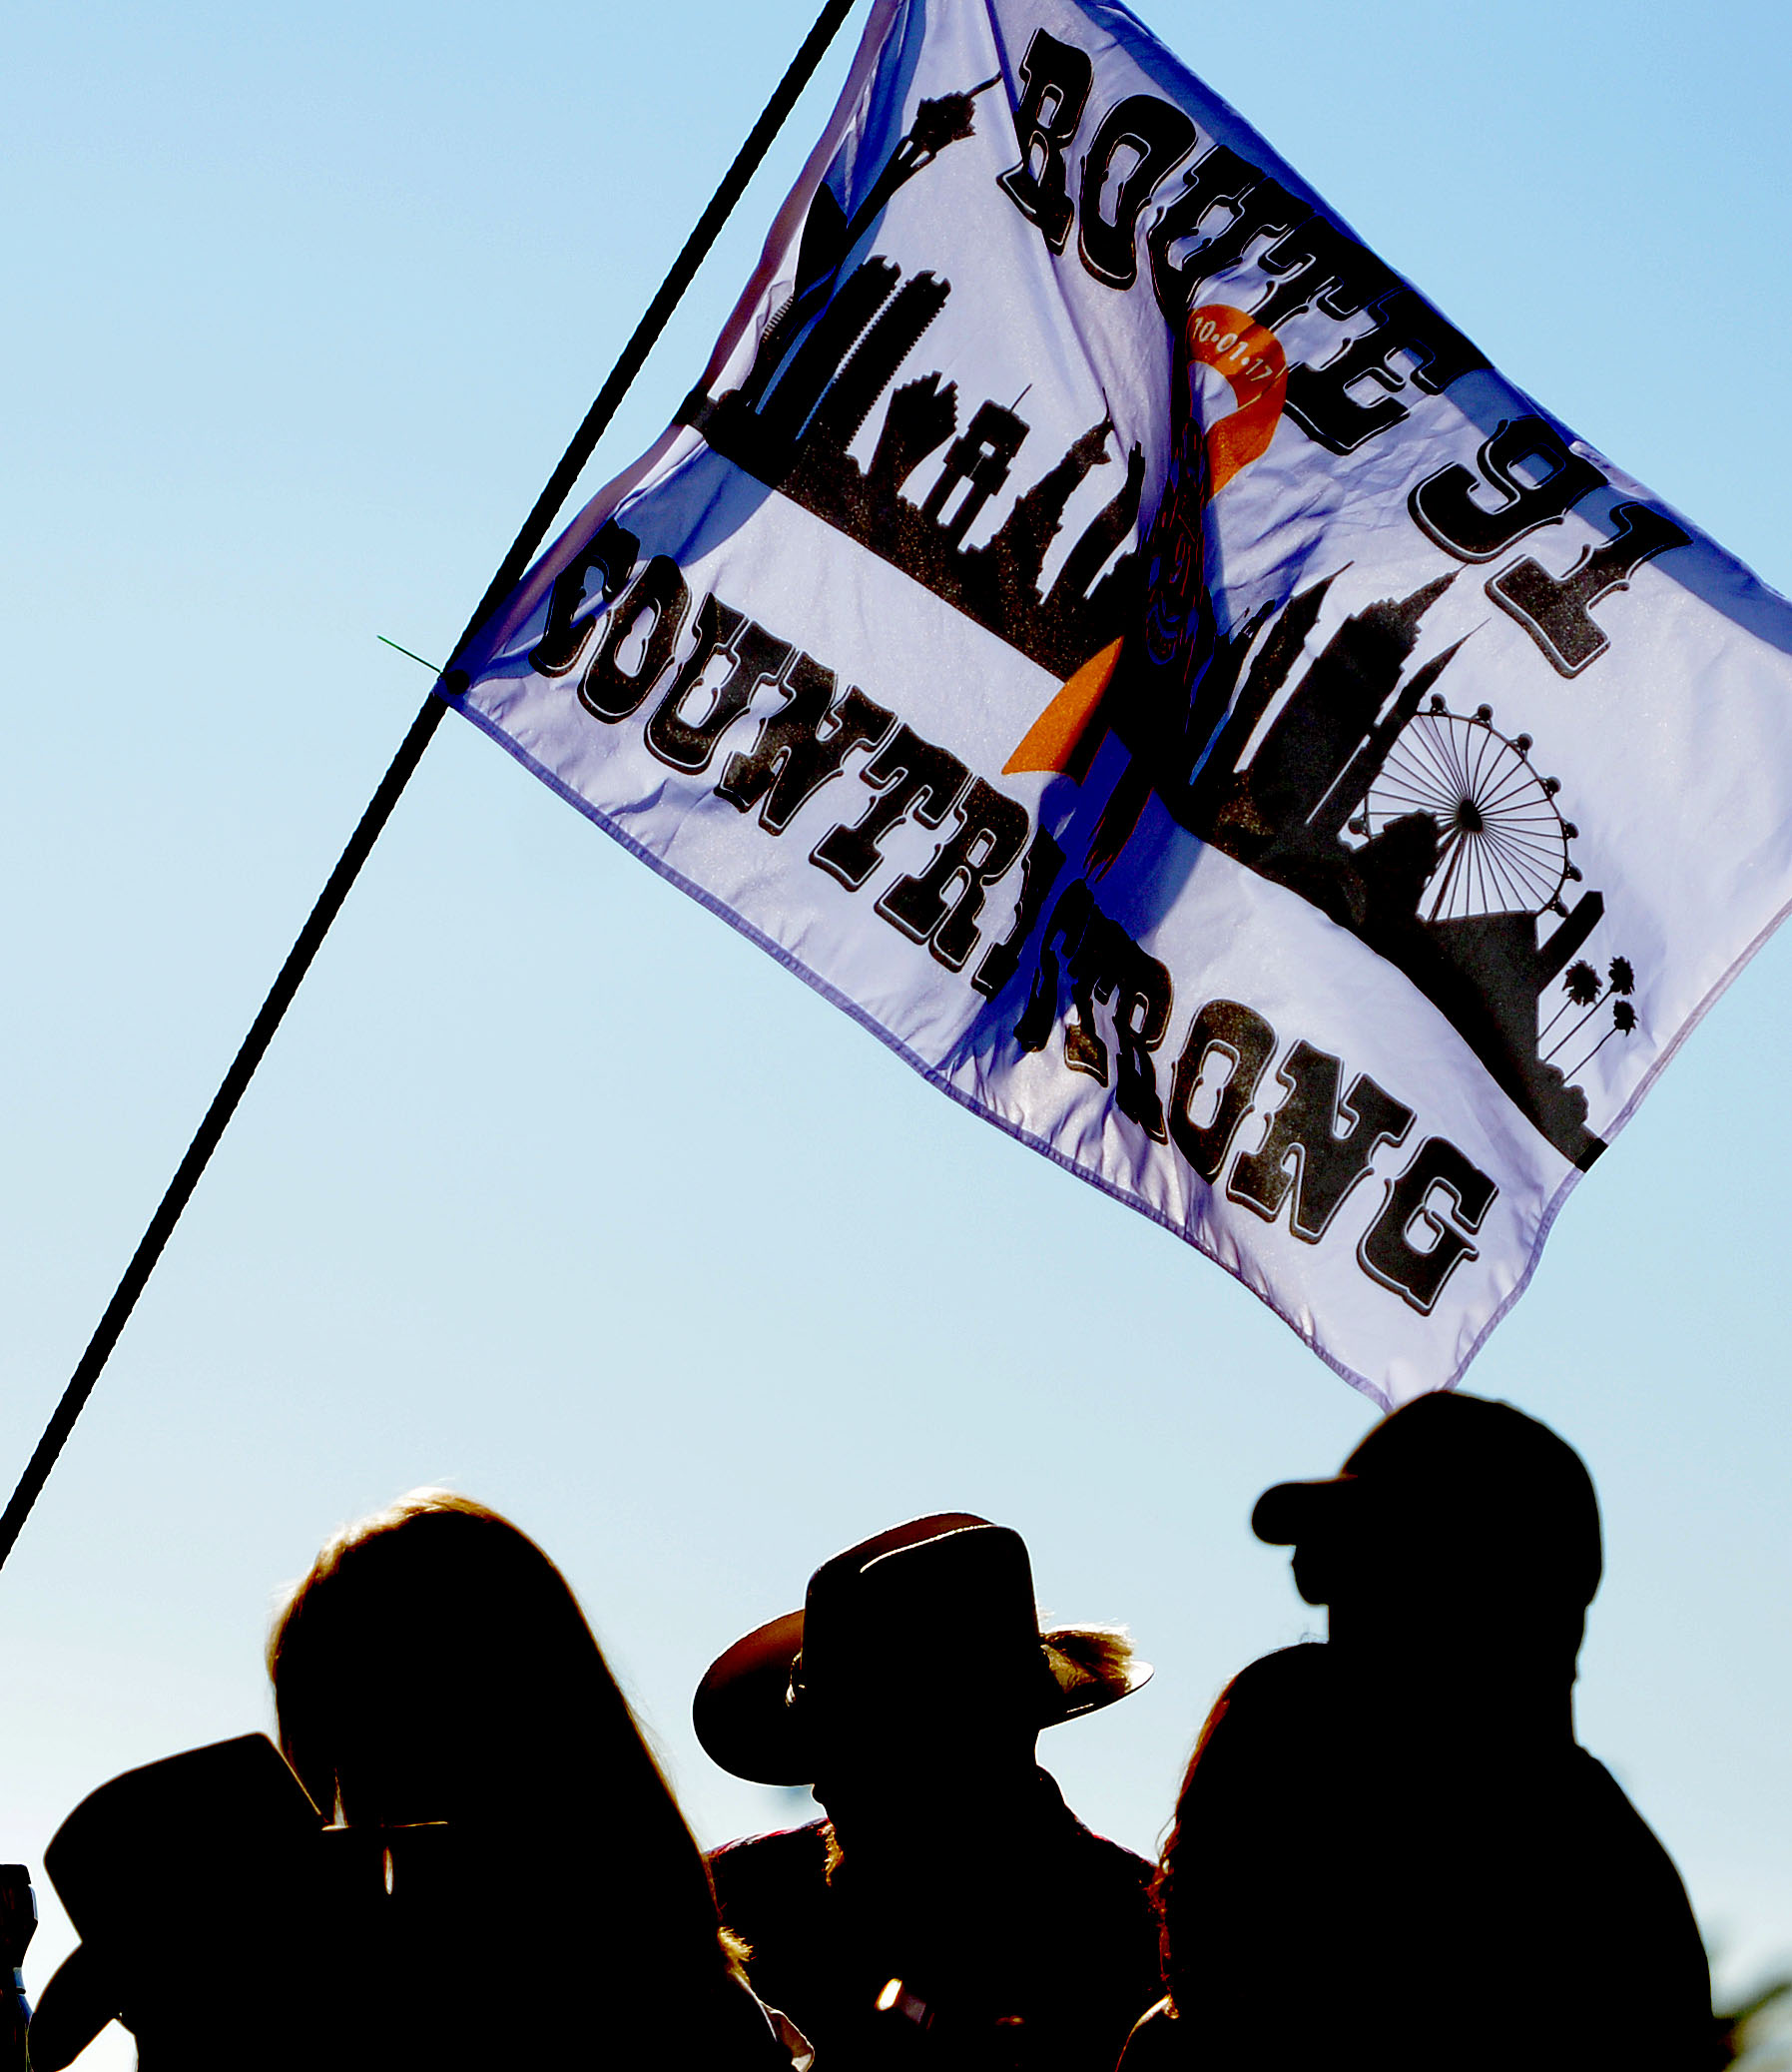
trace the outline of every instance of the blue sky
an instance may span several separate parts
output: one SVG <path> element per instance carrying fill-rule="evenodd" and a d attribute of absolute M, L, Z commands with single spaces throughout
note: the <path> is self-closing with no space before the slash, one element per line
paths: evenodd
<path fill-rule="evenodd" d="M 1267 1481 L 1334 1468 L 1372 1413 L 1241 1289 L 1180 1245 L 938 1098 L 846 1020 L 631 861 L 474 734 L 449 722 L 350 901 L 0 1585 L 0 1856 L 30 1859 L 76 1797 L 124 1765 L 266 1723 L 259 1653 L 273 1596 L 338 1522 L 420 1481 L 449 1479 L 515 1514 L 568 1568 L 707 1841 L 789 1816 L 790 1802 L 719 1775 L 689 1735 L 689 1692 L 713 1653 L 798 1598 L 810 1569 L 838 1546 L 917 1511 L 964 1506 L 1020 1527 L 1053 1614 L 1128 1619 L 1159 1677 L 1125 1707 L 1047 1737 L 1046 1757 L 1093 1824 L 1149 1850 L 1200 1717 L 1228 1673 L 1316 1621 L 1245 1521 Z M 10 22 L 0 94 L 12 194 L 0 585 L 6 600 L 0 1138 L 0 1480 L 11 1483 L 311 898 L 427 685 L 376 633 L 437 656 L 452 637 L 810 18 L 808 8 L 358 5 L 49 9 Z M 1760 6 L 1281 7 L 1273 15 L 1165 0 L 1146 19 L 1512 377 L 1784 590 L 1792 583 L 1786 17 Z M 1587 1456 L 1605 1504 L 1609 1568 L 1583 1660 L 1580 1727 L 1665 1838 L 1736 1976 L 1792 1946 L 1792 1797 L 1783 1776 L 1792 1569 L 1785 1220 L 1792 952 L 1775 942 L 1731 991 L 1564 1213 L 1534 1284 L 1471 1378 L 1556 1425 Z M 650 441 L 697 371 L 845 67 L 862 7 L 601 448 L 587 489 Z M 47 1893 L 33 1982 L 68 1937 Z"/>

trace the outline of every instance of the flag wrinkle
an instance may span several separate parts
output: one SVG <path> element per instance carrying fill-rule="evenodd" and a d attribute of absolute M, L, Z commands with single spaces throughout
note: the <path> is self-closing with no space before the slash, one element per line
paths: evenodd
<path fill-rule="evenodd" d="M 511 599 L 460 709 L 594 822 L 864 1025 L 944 1092 L 1223 1264 L 1350 1382 L 1386 1406 L 1455 1382 L 1527 1283 L 1559 1208 L 1698 1020 L 1792 906 L 1792 617 L 1775 594 L 1511 383 L 1123 8 L 1068 0 L 880 0 L 847 85 L 676 427 L 582 513 Z"/>

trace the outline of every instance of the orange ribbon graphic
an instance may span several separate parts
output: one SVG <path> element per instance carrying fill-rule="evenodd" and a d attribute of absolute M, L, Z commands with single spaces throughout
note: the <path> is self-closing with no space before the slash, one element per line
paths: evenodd
<path fill-rule="evenodd" d="M 1280 419 L 1287 390 L 1287 359 L 1277 337 L 1241 312 L 1224 305 L 1210 305 L 1189 314 L 1185 336 L 1190 359 L 1214 367 L 1231 385 L 1238 407 L 1211 427 L 1207 435 L 1211 494 L 1217 494 L 1234 476 L 1268 449 Z"/>

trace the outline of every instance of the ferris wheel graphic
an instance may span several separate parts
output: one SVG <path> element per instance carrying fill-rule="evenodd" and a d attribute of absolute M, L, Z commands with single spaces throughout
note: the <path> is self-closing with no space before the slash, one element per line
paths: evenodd
<path fill-rule="evenodd" d="M 1407 815 L 1428 814 L 1441 832 L 1438 863 L 1420 899 L 1420 918 L 1435 922 L 1504 914 L 1564 914 L 1562 888 L 1582 876 L 1567 854 L 1577 830 L 1556 808 L 1557 779 L 1539 775 L 1529 760 L 1531 736 L 1506 736 L 1492 725 L 1492 708 L 1483 704 L 1473 715 L 1454 714 L 1437 696 L 1401 730 L 1367 795 L 1361 816 L 1351 822 L 1352 831 L 1373 838 Z"/>

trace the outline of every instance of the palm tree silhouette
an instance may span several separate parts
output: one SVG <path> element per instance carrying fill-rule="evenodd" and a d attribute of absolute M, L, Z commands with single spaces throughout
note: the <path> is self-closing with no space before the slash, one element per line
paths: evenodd
<path fill-rule="evenodd" d="M 1570 979 L 1579 971 L 1592 979 L 1592 995 L 1575 1000 L 1573 1004 L 1586 1007 L 1586 1011 L 1543 1055 L 1543 1062 L 1553 1058 L 1578 1033 L 1592 1017 L 1598 1006 L 1614 995 L 1627 996 L 1634 991 L 1635 979 L 1633 968 L 1625 958 L 1613 958 L 1608 968 L 1608 979 L 1605 988 L 1601 990 L 1596 976 L 1587 965 L 1570 967 Z M 1625 1034 L 1635 1027 L 1635 1017 L 1632 1010 Z M 1584 996 L 1586 979 L 1582 978 L 1577 982 Z"/>
<path fill-rule="evenodd" d="M 1570 1007 L 1587 1007 L 1598 999 L 1600 987 L 1597 973 L 1591 965 L 1583 961 L 1577 961 L 1568 967 L 1563 979 L 1565 997 L 1541 1032 L 1541 1036 L 1547 1036 L 1549 1030 Z"/>
<path fill-rule="evenodd" d="M 1636 1010 L 1626 1001 L 1620 999 L 1612 1003 L 1612 1026 L 1570 1071 L 1564 1071 L 1564 1077 L 1578 1076 L 1613 1034 L 1630 1035 L 1637 1026 Z"/>

